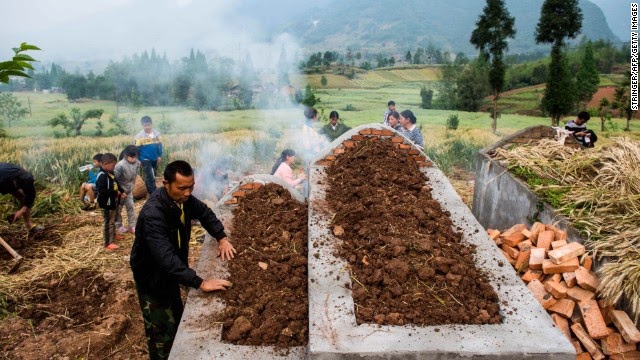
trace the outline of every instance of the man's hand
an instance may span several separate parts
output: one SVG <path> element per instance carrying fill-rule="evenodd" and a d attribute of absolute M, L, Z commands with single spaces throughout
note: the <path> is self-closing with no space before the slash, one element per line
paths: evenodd
<path fill-rule="evenodd" d="M 201 290 L 205 292 L 209 292 L 219 290 L 225 290 L 229 287 L 232 286 L 232 283 L 226 280 L 220 279 L 205 279 L 201 284 L 199 288 Z"/>
<path fill-rule="evenodd" d="M 217 256 L 221 257 L 222 260 L 228 260 L 233 259 L 236 252 L 235 248 L 231 245 L 227 238 L 225 237 L 219 241 Z"/>
<path fill-rule="evenodd" d="M 119 197 L 121 198 L 119 199 L 125 199 L 127 196 L 127 194 L 123 192 L 121 192 Z"/>

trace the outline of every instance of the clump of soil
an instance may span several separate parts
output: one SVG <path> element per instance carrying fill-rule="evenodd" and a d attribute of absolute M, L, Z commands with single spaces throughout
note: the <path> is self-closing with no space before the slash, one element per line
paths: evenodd
<path fill-rule="evenodd" d="M 475 247 L 461 242 L 462 234 L 453 230 L 449 212 L 443 209 L 432 197 L 427 177 L 421 172 L 417 164 L 405 154 L 397 150 L 390 141 L 361 141 L 358 146 L 345 152 L 328 168 L 327 199 L 335 214 L 332 221 L 333 231 L 342 241 L 336 253 L 349 262 L 357 323 L 373 323 L 388 325 L 496 324 L 502 321 L 497 295 L 488 282 L 485 274 L 474 266 Z"/>
<path fill-rule="evenodd" d="M 307 245 L 307 205 L 296 201 L 287 190 L 276 184 L 268 184 L 255 191 L 247 194 L 234 212 L 233 227 L 233 241 L 238 253 L 232 261 L 228 262 L 229 278 L 234 286 L 219 294 L 226 304 L 223 315 L 223 340 L 240 345 L 270 345 L 283 348 L 306 345 L 308 341 Z"/>

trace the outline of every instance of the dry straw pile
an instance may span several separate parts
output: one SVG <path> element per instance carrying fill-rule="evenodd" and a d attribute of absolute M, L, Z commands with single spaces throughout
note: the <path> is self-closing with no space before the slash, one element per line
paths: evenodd
<path fill-rule="evenodd" d="M 569 148 L 551 140 L 544 140 L 534 146 L 522 146 L 511 149 L 499 149 L 495 157 L 510 170 L 528 174 L 529 178 L 536 177 L 538 181 L 532 190 L 544 198 L 548 193 L 563 194 L 558 199 L 558 211 L 570 219 L 575 227 L 581 230 L 586 240 L 585 244 L 591 253 L 602 262 L 597 272 L 601 281 L 598 292 L 601 297 L 614 302 L 624 298 L 629 302 L 630 308 L 637 321 L 640 315 L 640 143 L 626 138 L 616 138 L 611 144 L 598 149 L 581 151 Z"/>

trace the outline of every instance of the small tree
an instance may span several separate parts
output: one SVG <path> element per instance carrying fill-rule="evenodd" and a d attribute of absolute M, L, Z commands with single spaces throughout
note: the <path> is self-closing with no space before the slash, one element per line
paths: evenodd
<path fill-rule="evenodd" d="M 637 112 L 636 110 L 632 110 L 631 106 L 630 97 L 630 71 L 627 71 L 625 74 L 624 80 L 616 86 L 612 108 L 618 109 L 620 112 L 620 116 L 626 118 L 626 126 L 625 131 L 630 131 L 630 120 L 634 117 Z"/>
<path fill-rule="evenodd" d="M 428 89 L 423 85 L 421 88 L 420 95 L 422 100 L 421 103 L 421 108 L 426 109 L 431 109 L 432 107 L 433 91 L 432 89 Z"/>
<path fill-rule="evenodd" d="M 585 48 L 585 53 L 579 70 L 576 76 L 576 90 L 578 99 L 582 104 L 583 109 L 598 90 L 598 86 L 600 81 L 599 74 L 594 57 L 592 45 L 589 40 Z"/>
<path fill-rule="evenodd" d="M 476 28 L 472 33 L 470 41 L 476 48 L 480 50 L 480 54 L 489 64 L 489 82 L 491 86 L 493 94 L 493 113 L 492 130 L 495 135 L 497 126 L 497 103 L 499 94 L 504 86 L 505 80 L 506 65 L 503 59 L 504 53 L 508 48 L 507 39 L 515 36 L 516 32 L 514 25 L 515 18 L 511 17 L 507 9 L 503 0 L 487 0 L 483 13 L 479 18 L 476 24 Z"/>
<path fill-rule="evenodd" d="M 408 50 L 405 56 L 405 60 L 409 65 L 412 61 L 412 55 L 410 51 Z"/>
<path fill-rule="evenodd" d="M 7 124 L 8 127 L 11 127 L 12 122 L 16 121 L 26 116 L 28 112 L 17 99 L 17 98 L 10 93 L 0 93 L 0 116 L 4 124 Z"/>
<path fill-rule="evenodd" d="M 320 102 L 320 99 L 316 97 L 314 91 L 311 86 L 308 83 L 305 88 L 304 98 L 302 100 L 302 104 L 308 107 L 313 107 L 317 104 L 316 103 Z"/>
<path fill-rule="evenodd" d="M 562 116 L 571 112 L 575 103 L 575 96 L 574 85 L 569 72 L 567 59 L 560 47 L 552 47 L 551 60 L 548 78 L 544 96 L 542 100 L 541 104 L 545 112 L 551 115 L 552 119 L 552 126 L 558 126 Z"/>
<path fill-rule="evenodd" d="M 608 99 L 609 98 L 604 97 L 599 101 L 598 113 L 600 117 L 601 121 L 601 131 L 605 131 L 605 123 L 608 117 L 609 119 L 610 117 L 610 113 L 609 108 L 611 104 L 610 103 Z"/>
<path fill-rule="evenodd" d="M 16 76 L 29 78 L 30 76 L 26 73 L 27 69 L 35 70 L 30 63 L 37 61 L 23 52 L 30 50 L 41 50 L 37 46 L 31 45 L 25 42 L 24 42 L 17 48 L 12 48 L 15 54 L 11 60 L 0 62 L 0 82 L 5 84 L 9 82 L 9 76 Z"/>
<path fill-rule="evenodd" d="M 321 81 L 321 85 L 324 87 L 326 87 L 328 82 L 327 78 L 323 75 L 322 74 Z"/>
<path fill-rule="evenodd" d="M 51 127 L 55 127 L 59 125 L 63 127 L 66 131 L 66 135 L 70 136 L 73 131 L 75 131 L 75 136 L 80 136 L 82 127 L 88 119 L 95 118 L 99 120 L 103 113 L 103 109 L 98 109 L 88 110 L 82 115 L 79 108 L 72 108 L 70 112 L 71 119 L 67 117 L 66 114 L 60 114 L 53 118 L 49 120 L 49 124 Z"/>

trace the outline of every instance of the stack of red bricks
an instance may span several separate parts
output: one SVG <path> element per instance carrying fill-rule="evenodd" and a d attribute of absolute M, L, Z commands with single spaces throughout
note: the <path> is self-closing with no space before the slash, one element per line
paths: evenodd
<path fill-rule="evenodd" d="M 224 203 L 228 205 L 234 204 L 238 204 L 248 192 L 259 189 L 263 184 L 255 182 L 251 182 L 240 185 L 239 189 L 233 192 L 231 198 Z"/>
<path fill-rule="evenodd" d="M 391 141 L 394 145 L 394 147 L 406 153 L 408 157 L 417 162 L 419 167 L 429 167 L 433 165 L 419 150 L 410 145 L 405 137 L 398 135 L 393 131 L 385 129 L 369 128 L 365 128 L 355 135 L 352 135 L 349 139 L 344 141 L 338 146 L 332 150 L 332 153 L 317 161 L 316 164 L 322 166 L 328 166 L 332 165 L 339 155 L 344 153 L 346 149 L 353 149 L 362 141 L 366 140 L 373 141 Z"/>
<path fill-rule="evenodd" d="M 634 323 L 624 311 L 617 310 L 609 303 L 595 298 L 599 279 L 592 271 L 592 258 L 586 254 L 585 246 L 575 242 L 567 243 L 566 232 L 554 226 L 535 222 L 529 230 L 524 224 L 516 225 L 502 232 L 489 229 L 488 234 L 500 248 L 505 257 L 514 267 L 535 297 L 551 316 L 556 325 L 572 343 L 578 355 L 576 359 L 640 359 L 640 353 L 637 349 L 637 345 L 640 341 L 640 333 Z"/>

